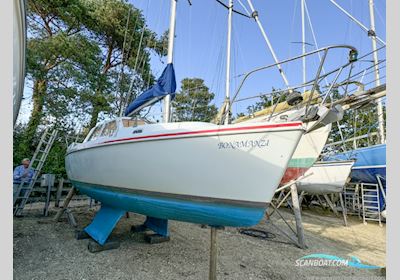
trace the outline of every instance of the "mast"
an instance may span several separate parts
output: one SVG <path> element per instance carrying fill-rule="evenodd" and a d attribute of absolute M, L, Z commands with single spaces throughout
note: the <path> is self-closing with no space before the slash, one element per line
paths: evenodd
<path fill-rule="evenodd" d="M 169 35 L 168 42 L 168 51 L 167 62 L 168 64 L 173 62 L 173 53 L 174 45 L 175 33 L 176 11 L 177 0 L 171 0 L 170 17 Z M 170 122 L 171 114 L 171 97 L 168 93 L 168 95 L 166 95 L 164 99 L 163 118 L 163 122 L 166 123 Z"/>
<path fill-rule="evenodd" d="M 370 25 L 370 29 L 363 25 L 360 21 L 355 18 L 343 8 L 333 0 L 329 0 L 332 3 L 345 14 L 353 21 L 357 24 L 364 30 L 368 32 L 368 34 L 371 38 L 373 52 L 373 56 L 375 75 L 375 82 L 376 86 L 380 86 L 380 81 L 379 68 L 378 63 L 379 63 L 377 51 L 377 41 L 384 45 L 386 45 L 385 41 L 384 41 L 376 35 L 375 29 L 374 0 L 369 0 Z M 378 131 L 379 139 L 380 143 L 386 143 L 385 136 L 384 119 L 383 112 L 383 108 L 382 99 L 378 99 L 376 102 L 377 106 L 378 124 Z"/>
<path fill-rule="evenodd" d="M 333 0 L 331 0 L 329 1 L 333 4 L 347 16 L 354 22 L 361 27 L 364 31 L 369 32 L 369 29 L 358 20 L 354 17 L 342 7 L 337 3 Z M 375 34 L 375 38 L 383 45 L 386 45 L 385 41 L 384 41 Z"/>
<path fill-rule="evenodd" d="M 305 0 L 301 0 L 301 12 L 302 30 L 302 53 L 303 55 L 306 53 L 305 36 L 305 10 L 304 12 L 305 4 Z M 302 59 L 303 75 L 303 84 L 307 83 L 306 82 L 306 58 L 304 55 Z M 305 87 L 303 87 L 303 92 L 305 92 Z"/>
<path fill-rule="evenodd" d="M 375 83 L 377 87 L 381 84 L 380 81 L 379 67 L 378 64 L 379 63 L 377 51 L 377 46 L 376 41 L 377 41 L 375 29 L 374 3 L 374 1 L 373 0 L 369 0 L 370 25 L 370 30 L 368 31 L 368 35 L 371 36 L 372 47 L 373 51 L 373 56 L 375 75 Z M 385 143 L 385 135 L 384 124 L 383 107 L 382 100 L 381 98 L 376 101 L 377 105 L 378 123 L 378 131 L 380 143 Z"/>
<path fill-rule="evenodd" d="M 227 54 L 226 73 L 225 90 L 226 108 L 226 110 L 230 110 L 230 71 L 231 51 L 231 41 L 232 21 L 233 1 L 234 0 L 229 0 L 228 15 L 228 23 L 227 44 Z M 225 117 L 224 123 L 225 125 L 229 124 L 230 113 L 231 112 L 227 111 Z"/>

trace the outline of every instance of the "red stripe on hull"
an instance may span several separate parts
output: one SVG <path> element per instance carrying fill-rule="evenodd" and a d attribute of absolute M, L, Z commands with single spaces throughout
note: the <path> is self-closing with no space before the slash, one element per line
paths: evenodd
<path fill-rule="evenodd" d="M 226 128 L 221 128 L 208 130 L 190 131 L 171 133 L 158 134 L 142 136 L 125 138 L 106 141 L 102 143 L 110 143 L 124 141 L 132 140 L 136 140 L 152 138 L 156 138 L 173 136 L 194 135 L 210 133 L 217 133 L 229 131 L 253 130 L 258 129 L 274 128 L 291 127 L 298 127 L 302 125 L 302 123 L 300 122 L 292 122 L 294 123 L 273 124 L 269 125 L 253 126 L 240 127 Z"/>
<path fill-rule="evenodd" d="M 298 179 L 300 176 L 304 175 L 304 174 L 309 168 L 292 167 L 288 167 L 290 168 L 287 168 L 282 179 L 280 183 L 280 186 L 282 186 L 290 182 L 290 181 Z"/>

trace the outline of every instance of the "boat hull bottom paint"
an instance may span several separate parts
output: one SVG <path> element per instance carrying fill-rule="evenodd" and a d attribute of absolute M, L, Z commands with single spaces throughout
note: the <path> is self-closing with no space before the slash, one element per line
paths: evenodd
<path fill-rule="evenodd" d="M 353 167 L 351 174 L 352 182 L 358 183 L 362 182 L 365 183 L 369 183 L 378 184 L 377 176 L 378 176 L 383 179 L 382 182 L 384 184 L 384 188 L 386 188 L 386 179 L 385 181 L 386 175 L 386 167 L 367 167 L 369 168 L 361 167 Z"/>
<path fill-rule="evenodd" d="M 222 226 L 243 227 L 257 225 L 263 217 L 268 204 L 258 207 L 246 205 L 239 205 L 235 202 L 230 204 L 225 201 L 214 200 L 201 202 L 202 201 L 165 197 L 158 194 L 154 195 L 148 194 L 139 194 L 128 191 L 120 191 L 113 188 L 73 181 L 73 185 L 83 193 L 101 202 L 114 208 L 137 213 L 161 219 L 176 220 L 200 224 L 206 224 L 212 226 Z"/>
<path fill-rule="evenodd" d="M 310 167 L 288 167 L 285 172 L 280 183 L 280 186 L 282 186 L 288 183 L 297 179 L 301 176 L 303 176 Z"/>

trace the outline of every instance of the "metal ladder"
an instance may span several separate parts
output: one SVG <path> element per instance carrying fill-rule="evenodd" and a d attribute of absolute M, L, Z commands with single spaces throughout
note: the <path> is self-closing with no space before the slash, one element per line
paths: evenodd
<path fill-rule="evenodd" d="M 24 182 L 21 182 L 16 193 L 13 203 L 13 208 L 14 216 L 20 216 L 26 204 L 34 186 L 36 181 L 37 180 L 45 161 L 56 138 L 59 130 L 55 129 L 50 132 L 48 128 L 46 128 L 42 135 L 38 145 L 28 167 L 33 170 L 34 173 L 28 185 Z M 22 190 L 26 190 L 22 196 L 21 194 Z"/>
<path fill-rule="evenodd" d="M 360 193 L 360 185 L 357 183 L 347 183 L 344 187 L 343 195 L 344 197 L 344 202 L 347 214 L 352 215 L 357 215 L 360 219 L 361 217 L 361 210 L 362 206 L 361 205 L 359 191 Z"/>
<path fill-rule="evenodd" d="M 362 183 L 361 184 L 362 205 L 363 211 L 363 220 L 364 224 L 367 224 L 366 220 L 373 221 L 378 221 L 380 226 L 382 226 L 381 221 L 381 214 L 380 199 L 379 188 L 378 184 Z"/>

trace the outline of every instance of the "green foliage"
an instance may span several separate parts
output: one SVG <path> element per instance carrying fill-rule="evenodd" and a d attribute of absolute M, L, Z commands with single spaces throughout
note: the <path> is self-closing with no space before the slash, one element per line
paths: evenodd
<path fill-rule="evenodd" d="M 32 97 L 33 109 L 27 125 L 19 125 L 14 132 L 14 165 L 18 165 L 22 158 L 32 156 L 44 126 L 51 126 L 60 129 L 61 140 L 55 143 L 49 155 L 48 161 L 44 167 L 45 171 L 60 174 L 65 173 L 64 160 L 66 145 L 62 135 L 74 134 L 80 125 L 89 124 L 89 128 L 95 124 L 100 113 L 116 114 L 127 104 L 123 102 L 155 81 L 150 68 L 150 56 L 152 52 L 160 56 L 165 56 L 167 48 L 167 32 L 159 36 L 146 27 L 142 12 L 126 1 L 109 0 L 31 0 L 27 4 L 28 39 L 27 44 L 27 79 L 33 83 L 33 93 Z M 132 76 L 134 79 L 133 92 L 128 92 Z M 143 42 L 139 49 L 139 42 L 143 33 Z M 125 28 L 128 19 L 128 29 Z"/>
<path fill-rule="evenodd" d="M 129 91 L 130 79 L 135 78 L 135 87 L 136 93 L 154 83 L 154 77 L 151 72 L 150 65 L 150 51 L 154 51 L 158 55 L 162 56 L 166 55 L 167 45 L 167 37 L 164 33 L 159 39 L 156 34 L 146 27 L 144 18 L 140 11 L 125 1 L 113 0 L 88 0 L 82 2 L 88 11 L 88 15 L 84 21 L 84 24 L 89 31 L 88 36 L 97 43 L 101 47 L 103 52 L 102 63 L 102 69 L 100 74 L 105 76 L 114 86 L 110 86 L 111 94 L 105 95 L 105 88 L 99 87 L 91 97 L 92 103 L 91 121 L 89 125 L 91 128 L 96 124 L 99 112 L 103 112 L 116 115 L 121 111 L 128 101 L 132 99 L 135 94 Z M 126 70 L 129 74 L 129 79 L 124 74 Z"/>
<path fill-rule="evenodd" d="M 26 141 L 24 141 L 24 134 L 26 127 L 20 124 L 19 124 L 14 128 L 13 139 L 13 166 L 15 167 L 21 164 L 22 159 L 28 157 L 32 156 L 31 155 L 30 145 L 28 146 L 23 146 L 26 145 Z"/>
<path fill-rule="evenodd" d="M 273 88 L 271 94 L 267 95 L 261 95 L 258 101 L 253 105 L 248 106 L 247 108 L 247 112 L 249 115 L 254 114 L 254 113 L 263 109 L 271 106 L 278 102 L 284 102 L 288 96 L 284 94 L 279 90 L 275 90 L 277 89 Z M 243 113 L 237 115 L 237 118 L 241 117 L 246 115 Z"/>
<path fill-rule="evenodd" d="M 357 109 L 346 110 L 342 120 L 338 123 L 333 124 L 330 136 L 328 142 L 342 142 L 342 137 L 345 140 L 361 136 L 369 136 L 358 140 L 342 143 L 335 148 L 341 151 L 353 149 L 357 147 L 365 147 L 381 143 L 377 134 L 378 128 L 378 117 L 376 104 L 372 101 L 370 104 L 361 108 Z M 342 96 L 337 88 L 333 90 L 332 98 L 329 97 L 330 101 L 340 99 Z M 384 119 L 386 119 L 386 106 L 384 106 Z"/>
<path fill-rule="evenodd" d="M 351 110 L 345 111 L 344 118 L 339 122 L 340 130 L 337 123 L 333 125 L 330 137 L 330 142 L 337 142 L 342 141 L 340 133 L 341 132 L 345 140 L 348 139 L 361 136 L 369 135 L 370 136 L 356 141 L 356 147 L 364 147 L 372 145 L 379 144 L 379 139 L 376 133 L 377 133 L 378 123 L 377 110 L 375 105 L 371 104 L 370 106 L 364 107 L 360 109 L 355 110 Z M 344 147 L 341 147 L 341 149 L 349 150 L 354 148 L 354 141 L 350 141 L 345 143 Z M 384 115 L 386 119 L 386 109 L 384 106 Z"/>
<path fill-rule="evenodd" d="M 130 77 L 135 78 L 134 90 L 138 92 L 155 81 L 150 68 L 150 54 L 152 50 L 159 56 L 166 55 L 167 37 L 168 32 L 159 37 L 145 26 L 145 20 L 141 12 L 126 1 L 112 0 L 73 0 L 69 1 L 55 0 L 46 1 L 40 0 L 34 0 L 28 2 L 28 32 L 29 36 L 27 58 L 28 77 L 33 83 L 40 82 L 45 85 L 45 91 L 35 93 L 33 118 L 28 125 L 28 131 L 36 131 L 38 126 L 43 123 L 42 116 L 46 119 L 67 119 L 82 118 L 82 112 L 90 122 L 90 127 L 95 125 L 100 112 L 115 115 L 127 105 L 125 101 L 132 98 L 133 93 L 129 91 Z M 142 43 L 138 44 L 142 36 Z M 43 114 L 38 112 L 44 110 Z"/>
<path fill-rule="evenodd" d="M 65 156 L 67 147 L 65 141 L 63 142 L 64 138 L 60 138 L 55 141 L 43 167 L 42 172 L 43 173 L 50 173 L 60 175 L 58 176 L 66 178 L 65 163 Z"/>
<path fill-rule="evenodd" d="M 173 102 L 174 114 L 174 121 L 199 121 L 210 122 L 217 113 L 217 109 L 215 105 L 209 103 L 214 99 L 214 93 L 209 92 L 208 87 L 204 85 L 204 80 L 196 78 L 186 78 L 181 81 L 181 91 L 177 93 L 175 98 Z"/>

